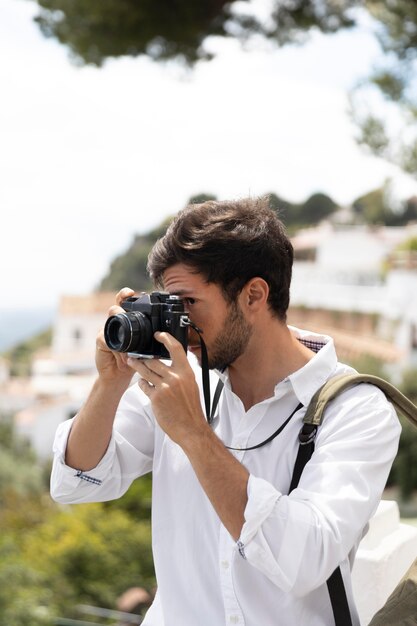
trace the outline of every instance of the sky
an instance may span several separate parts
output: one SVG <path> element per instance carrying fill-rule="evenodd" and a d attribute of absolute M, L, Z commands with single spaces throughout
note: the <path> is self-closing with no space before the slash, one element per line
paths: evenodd
<path fill-rule="evenodd" d="M 33 20 L 37 4 L 28 0 L 0 0 L 0 207 L 2 219 L 0 254 L 0 311 L 19 308 L 55 308 L 62 294 L 83 295 L 94 289 L 106 272 L 112 259 L 127 249 L 135 234 L 145 232 L 182 208 L 190 196 L 206 191 L 224 199 L 274 192 L 291 201 L 302 201 L 317 190 L 329 194 L 338 204 L 348 204 L 361 194 L 380 186 L 387 177 L 393 179 L 399 194 L 407 196 L 417 192 L 417 183 L 400 173 L 398 169 L 361 151 L 354 141 L 355 130 L 349 118 L 347 91 L 368 71 L 380 52 L 373 38 L 363 30 L 330 37 L 315 35 L 306 46 L 275 49 L 258 41 L 246 51 L 235 41 L 210 40 L 209 48 L 216 53 L 215 61 L 198 63 L 192 72 L 172 63 L 161 66 L 145 58 L 111 60 L 101 69 L 71 65 L 67 50 L 53 40 L 44 38 Z"/>

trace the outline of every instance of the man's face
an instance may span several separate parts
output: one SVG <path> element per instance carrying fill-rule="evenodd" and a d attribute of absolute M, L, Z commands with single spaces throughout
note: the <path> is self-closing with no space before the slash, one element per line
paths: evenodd
<path fill-rule="evenodd" d="M 184 300 L 186 309 L 192 322 L 203 331 L 203 338 L 207 348 L 210 369 L 221 369 L 233 363 L 245 350 L 252 332 L 251 327 L 244 316 L 238 302 L 229 303 L 225 298 L 219 286 L 213 283 L 207 283 L 201 275 L 193 272 L 192 268 L 182 264 L 177 264 L 167 269 L 164 274 L 164 289 L 172 295 L 181 296 Z M 190 328 L 189 341 L 189 350 L 196 355 L 201 364 L 200 342 L 198 334 Z"/>

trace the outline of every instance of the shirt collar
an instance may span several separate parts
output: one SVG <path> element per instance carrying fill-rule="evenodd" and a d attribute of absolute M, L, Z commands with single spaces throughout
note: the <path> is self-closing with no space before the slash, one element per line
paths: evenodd
<path fill-rule="evenodd" d="M 315 353 L 314 357 L 304 366 L 291 374 L 286 378 L 278 383 L 275 388 L 275 395 L 282 395 L 282 386 L 291 384 L 294 392 L 299 401 L 305 406 L 307 406 L 315 392 L 323 385 L 334 372 L 337 366 L 337 357 L 333 339 L 329 336 L 316 333 L 289 326 L 290 330 L 296 338 Z M 228 369 L 223 372 L 216 370 L 216 373 L 226 386 L 230 388 Z"/>
<path fill-rule="evenodd" d="M 308 405 L 313 395 L 328 379 L 335 372 L 337 365 L 337 357 L 333 339 L 327 335 L 323 335 L 299 329 L 295 327 L 289 326 L 290 330 L 299 341 L 315 352 L 314 356 L 308 363 L 298 370 L 289 375 L 287 379 L 291 384 L 295 394 L 299 400 L 304 406 Z"/>

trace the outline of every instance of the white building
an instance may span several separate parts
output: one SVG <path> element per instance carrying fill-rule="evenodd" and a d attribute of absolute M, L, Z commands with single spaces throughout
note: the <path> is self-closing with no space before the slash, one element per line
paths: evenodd
<path fill-rule="evenodd" d="M 38 394 L 50 396 L 66 394 L 81 398 L 90 387 L 95 374 L 95 348 L 96 338 L 106 319 L 108 309 L 114 302 L 114 293 L 97 293 L 84 296 L 62 296 L 53 328 L 52 343 L 51 347 L 38 353 L 32 363 L 32 381 L 33 387 Z"/>
<path fill-rule="evenodd" d="M 61 299 L 53 330 L 53 338 L 51 347 L 36 354 L 32 364 L 32 376 L 26 384 L 31 394 L 29 402 L 23 402 L 15 416 L 15 424 L 17 432 L 29 440 L 40 459 L 51 457 L 53 440 L 56 429 L 61 422 L 75 414 L 84 402 L 96 376 L 95 361 L 95 344 L 97 335 L 106 320 L 109 307 L 114 303 L 114 293 L 98 293 L 83 297 L 75 296 L 65 296 Z M 3 389 L 4 401 L 6 401 L 11 389 L 11 382 Z"/>
<path fill-rule="evenodd" d="M 302 231 L 293 238 L 295 257 L 291 295 L 291 307 L 366 315 L 375 318 L 374 339 L 391 344 L 393 352 L 397 351 L 396 361 L 403 367 L 417 364 L 417 260 L 410 255 L 404 256 L 393 252 L 399 244 L 412 237 L 417 237 L 417 224 L 400 227 L 379 227 L 336 225 L 325 223 L 318 227 Z"/>

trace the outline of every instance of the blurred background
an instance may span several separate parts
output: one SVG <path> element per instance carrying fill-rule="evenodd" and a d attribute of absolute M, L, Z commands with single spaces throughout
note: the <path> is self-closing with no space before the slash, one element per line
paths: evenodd
<path fill-rule="evenodd" d="M 153 595 L 155 585 L 150 544 L 150 477 L 138 480 L 120 502 L 60 508 L 49 500 L 48 488 L 52 442 L 57 425 L 77 412 L 94 380 L 94 342 L 117 290 L 126 285 L 138 291 L 150 288 L 145 268 L 148 252 L 175 213 L 189 202 L 269 194 L 272 205 L 286 225 L 295 247 L 295 261 L 289 323 L 334 336 L 340 359 L 365 372 L 379 374 L 395 383 L 416 403 L 417 397 L 417 93 L 416 88 L 417 6 L 413 0 L 286 0 L 142 2 L 135 0 L 0 0 L 0 204 L 2 209 L 0 323 L 0 626 L 43 626 L 48 624 L 139 623 Z M 406 524 L 417 519 L 417 434 L 405 425 L 400 448 L 385 495 L 397 501 Z"/>

